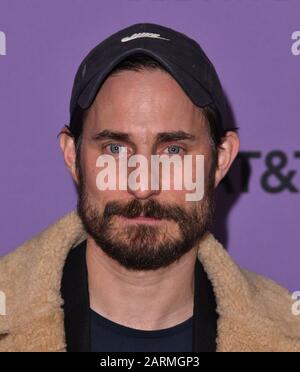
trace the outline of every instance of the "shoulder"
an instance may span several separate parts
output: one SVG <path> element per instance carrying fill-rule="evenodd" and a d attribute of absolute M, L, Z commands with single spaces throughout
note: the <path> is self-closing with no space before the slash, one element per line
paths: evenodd
<path fill-rule="evenodd" d="M 300 316 L 295 315 L 293 312 L 293 306 L 295 302 L 291 294 L 288 290 L 271 280 L 267 278 L 247 270 L 243 269 L 241 270 L 249 285 L 249 291 L 252 299 L 252 303 L 256 310 L 264 314 L 267 318 L 271 320 L 290 335 L 298 337 L 300 342 Z"/>
<path fill-rule="evenodd" d="M 18 296 L 18 293 L 28 293 L 28 287 L 32 292 L 39 291 L 42 285 L 48 286 L 52 283 L 54 278 L 58 276 L 64 263 L 65 258 L 71 248 L 83 240 L 86 236 L 77 213 L 74 211 L 59 219 L 37 235 L 23 243 L 12 252 L 0 259 L 0 291 L 11 293 Z"/>
<path fill-rule="evenodd" d="M 221 244 L 212 234 L 207 234 L 200 243 L 198 255 L 213 285 L 220 317 L 219 331 L 221 331 L 221 339 L 222 350 L 227 350 L 232 343 L 232 349 L 237 350 L 242 344 L 246 350 L 279 350 L 300 351 L 300 316 L 293 315 L 293 307 L 294 303 L 291 293 L 280 285 L 271 280 L 240 267 L 231 257 Z"/>

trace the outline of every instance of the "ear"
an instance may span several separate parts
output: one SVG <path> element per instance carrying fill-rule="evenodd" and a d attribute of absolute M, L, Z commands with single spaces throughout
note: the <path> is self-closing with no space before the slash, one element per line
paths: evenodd
<path fill-rule="evenodd" d="M 64 128 L 60 135 L 59 136 L 60 145 L 64 158 L 65 163 L 72 176 L 73 180 L 77 183 L 78 183 L 78 179 L 76 169 L 76 151 L 74 139 L 71 135 L 71 134 L 67 128 Z"/>
<path fill-rule="evenodd" d="M 218 166 L 215 173 L 215 189 L 221 181 L 225 176 L 229 170 L 233 162 L 238 154 L 240 147 L 240 140 L 236 132 L 232 131 L 228 131 L 225 135 L 224 140 L 220 147 L 218 149 Z"/>

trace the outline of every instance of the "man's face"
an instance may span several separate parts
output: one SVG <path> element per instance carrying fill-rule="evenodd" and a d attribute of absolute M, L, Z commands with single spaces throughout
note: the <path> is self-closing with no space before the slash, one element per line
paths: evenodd
<path fill-rule="evenodd" d="M 212 162 L 212 152 L 207 124 L 199 109 L 190 100 L 179 85 L 169 74 L 159 70 L 132 71 L 123 71 L 110 76 L 104 83 L 88 113 L 84 126 L 80 154 L 80 163 L 78 175 L 78 211 L 87 231 L 103 251 L 128 269 L 135 270 L 153 270 L 170 265 L 192 249 L 208 229 L 214 213 L 214 168 Z M 96 165 L 97 158 L 101 155 L 112 155 L 118 165 L 123 148 L 126 149 L 128 158 L 136 153 L 150 160 L 151 155 L 169 155 L 204 155 L 205 195 L 201 201 L 186 201 L 186 190 L 175 190 L 173 186 L 176 175 L 171 168 L 171 190 L 112 190 L 100 191 L 96 181 L 100 169 Z M 192 176 L 195 180 L 196 164 L 193 161 Z"/>

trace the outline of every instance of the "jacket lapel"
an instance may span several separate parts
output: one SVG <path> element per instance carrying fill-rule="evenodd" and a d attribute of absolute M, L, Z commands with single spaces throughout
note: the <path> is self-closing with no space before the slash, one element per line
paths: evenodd
<path fill-rule="evenodd" d="M 194 304 L 193 336 L 193 352 L 217 352 L 217 331 L 218 317 L 216 300 L 212 285 L 199 259 L 196 260 L 195 274 Z"/>
<path fill-rule="evenodd" d="M 69 253 L 64 267 L 61 285 L 61 294 L 64 301 L 64 307 L 63 305 L 65 319 L 64 320 L 66 343 L 66 348 L 68 352 L 91 352 L 90 335 L 90 319 L 89 312 L 90 306 L 89 302 L 88 277 L 86 262 L 86 242 L 84 241 Z"/>

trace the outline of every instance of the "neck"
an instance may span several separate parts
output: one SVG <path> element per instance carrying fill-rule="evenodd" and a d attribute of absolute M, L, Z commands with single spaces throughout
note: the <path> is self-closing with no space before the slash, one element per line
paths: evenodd
<path fill-rule="evenodd" d="M 90 307 L 96 312 L 116 323 L 132 328 L 147 330 L 157 330 L 171 327 L 183 322 L 193 315 L 194 293 L 194 270 L 197 257 L 197 250 L 193 249 L 176 262 L 165 268 L 148 271 L 136 271 L 128 270 L 103 252 L 89 235 L 87 241 L 87 251 L 86 256 L 87 260 L 90 303 Z"/>

